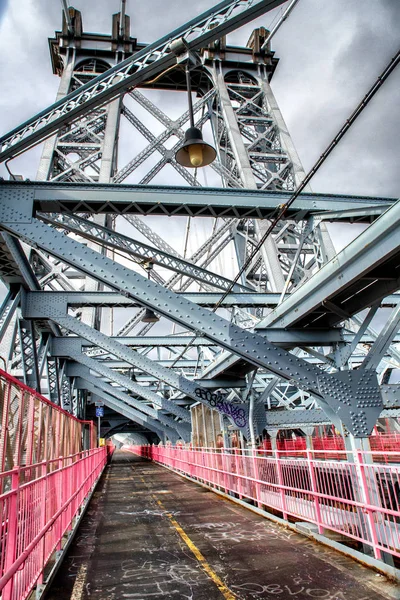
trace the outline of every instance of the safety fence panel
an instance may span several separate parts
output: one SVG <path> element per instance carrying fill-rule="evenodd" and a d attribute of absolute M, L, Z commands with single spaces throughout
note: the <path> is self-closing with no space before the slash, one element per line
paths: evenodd
<path fill-rule="evenodd" d="M 18 466 L 30 465 L 44 461 L 50 461 L 61 456 L 68 456 L 97 445 L 95 427 L 93 421 L 83 421 L 79 420 L 43 396 L 0 369 L 0 472 L 9 471 Z M 83 438 L 87 439 L 84 447 Z"/>
<path fill-rule="evenodd" d="M 372 547 L 376 558 L 382 559 L 382 551 L 400 557 L 400 466 L 395 464 L 377 463 L 377 452 L 354 451 L 350 457 L 348 452 L 341 452 L 339 461 L 337 450 L 332 451 L 333 458 L 329 458 L 329 451 L 306 450 L 303 457 L 286 457 L 284 451 L 270 451 L 204 448 L 198 449 L 167 446 L 130 446 L 125 449 L 203 482 L 220 491 L 251 500 L 260 507 L 268 507 L 281 512 L 285 519 L 302 520 L 317 524 L 319 533 L 330 530 Z M 386 451 L 386 456 L 397 454 Z"/>
<path fill-rule="evenodd" d="M 1 549 L 0 562 L 0 588 L 2 600 L 23 600 L 28 597 L 34 586 L 42 584 L 45 568 L 54 552 L 61 549 L 64 536 L 71 530 L 80 508 L 93 488 L 107 461 L 107 447 L 101 447 L 57 459 L 42 462 L 32 466 L 18 467 L 0 474 L 2 489 L 6 491 L 0 495 L 0 545 Z"/>
<path fill-rule="evenodd" d="M 315 435 L 309 438 L 310 446 L 307 448 L 307 438 L 298 436 L 293 439 L 276 439 L 276 449 L 282 451 L 282 455 L 289 456 L 306 457 L 308 448 L 319 452 L 318 456 L 320 459 L 325 458 L 329 459 L 342 460 L 344 451 L 346 450 L 344 438 L 339 435 L 321 436 Z M 374 453 L 372 456 L 374 462 L 400 463 L 400 434 L 392 433 L 379 433 L 368 436 L 370 448 Z M 272 456 L 272 446 L 271 439 L 263 439 L 259 449 Z M 323 450 L 329 451 L 324 457 Z M 335 454 L 334 450 L 338 450 Z"/>

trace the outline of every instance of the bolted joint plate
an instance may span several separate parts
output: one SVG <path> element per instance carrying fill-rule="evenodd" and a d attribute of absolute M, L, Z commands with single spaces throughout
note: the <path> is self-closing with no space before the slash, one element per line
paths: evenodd
<path fill-rule="evenodd" d="M 321 374 L 318 378 L 319 387 L 325 401 L 355 437 L 366 437 L 371 433 L 383 408 L 383 402 L 375 371 L 361 369 L 353 371 L 343 371 L 332 374 Z"/>
<path fill-rule="evenodd" d="M 32 221 L 34 200 L 34 190 L 28 188 L 18 189 L 15 187 L 2 187 L 0 190 L 0 221 L 4 223 L 29 223 Z"/>

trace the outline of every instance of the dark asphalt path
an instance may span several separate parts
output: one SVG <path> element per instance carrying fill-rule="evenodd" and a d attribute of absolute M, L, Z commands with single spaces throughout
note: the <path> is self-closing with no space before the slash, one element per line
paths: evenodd
<path fill-rule="evenodd" d="M 116 452 L 100 482 L 74 541 L 48 595 L 47 600 L 154 600 L 158 598 L 192 600 L 242 599 L 307 600 L 314 598 L 329 600 L 367 600 L 400 599 L 400 592 L 383 577 L 336 552 L 281 527 L 159 466 L 124 452 Z"/>

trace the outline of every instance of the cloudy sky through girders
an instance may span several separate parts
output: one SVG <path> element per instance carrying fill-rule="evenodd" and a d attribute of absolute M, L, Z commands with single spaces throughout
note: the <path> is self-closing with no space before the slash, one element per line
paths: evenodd
<path fill-rule="evenodd" d="M 301 0 L 273 39 L 272 46 L 280 60 L 272 82 L 272 87 L 306 171 L 311 167 L 397 50 L 400 42 L 400 0 Z M 61 27 L 61 3 L 56 0 L 0 0 L 0 136 L 54 102 L 59 80 L 52 72 L 47 40 Z M 313 191 L 399 197 L 400 171 L 398 164 L 400 141 L 399 107 L 400 103 L 400 66 L 393 73 L 312 181 Z M 131 17 L 131 34 L 141 42 L 152 42 L 215 4 L 213 0 L 190 2 L 179 0 L 147 0 L 143 2 L 127 0 L 127 12 Z M 110 32 L 111 14 L 119 10 L 120 0 L 76 0 L 71 4 L 82 11 L 85 31 Z M 40 147 L 28 152 L 9 164 L 13 172 L 35 180 L 40 151 Z M 284 9 L 284 5 L 230 35 L 227 42 L 244 45 L 254 27 L 262 25 L 269 27 Z M 340 226 L 340 233 L 334 225 L 331 229 L 339 248 L 359 230 L 352 225 L 347 233 Z M 8 178 L 4 165 L 0 165 L 0 176 Z M 161 106 L 168 114 L 168 102 Z"/>
<path fill-rule="evenodd" d="M 312 165 L 397 50 L 400 42 L 400 1 L 396 0 L 301 0 L 274 38 L 272 45 L 280 62 L 272 82 L 272 86 L 306 170 Z M 59 81 L 52 73 L 47 39 L 61 26 L 61 3 L 53 0 L 0 1 L 0 135 L 5 133 L 53 102 Z M 400 139 L 399 109 L 400 103 L 400 68 L 397 68 L 312 182 L 313 190 L 398 197 L 400 185 L 398 162 Z M 142 42 L 152 42 L 215 4 L 212 0 L 189 2 L 181 0 L 148 0 L 144 2 L 128 0 L 127 12 L 131 17 L 131 33 Z M 120 0 L 75 0 L 73 5 L 82 11 L 84 30 L 108 33 L 111 27 L 111 14 L 119 10 Z M 230 35 L 228 41 L 232 43 L 245 44 L 253 28 L 258 25 L 269 26 L 284 9 L 284 5 Z M 40 152 L 36 148 L 9 165 L 27 177 L 34 178 Z M 0 172 L 4 177 L 4 165 Z"/>

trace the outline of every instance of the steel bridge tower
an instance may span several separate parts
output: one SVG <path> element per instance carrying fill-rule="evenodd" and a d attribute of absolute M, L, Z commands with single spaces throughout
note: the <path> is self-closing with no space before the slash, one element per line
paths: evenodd
<path fill-rule="evenodd" d="M 122 417 L 139 424 L 165 441 L 189 440 L 193 433 L 196 444 L 215 442 L 218 431 L 239 430 L 252 444 L 265 428 L 274 439 L 279 428 L 303 429 L 308 435 L 316 425 L 331 424 L 364 440 L 379 416 L 397 416 L 398 386 L 389 385 L 391 365 L 399 363 L 400 355 L 393 344 L 399 320 L 396 277 L 378 273 L 382 264 L 388 274 L 399 254 L 381 238 L 385 226 L 377 217 L 395 205 L 389 199 L 318 198 L 307 185 L 301 203 L 276 223 L 270 235 L 265 236 L 278 211 L 305 178 L 305 173 L 270 85 L 277 63 L 266 28 L 254 29 L 245 47 L 229 46 L 222 25 L 215 40 L 210 32 L 227 18 L 225 8 L 189 27 L 191 34 L 201 25 L 205 43 L 191 46 L 182 33 L 175 45 L 147 46 L 131 35 L 130 20 L 123 9 L 112 17 L 112 34 L 86 33 L 80 11 L 71 8 L 63 14 L 63 28 L 49 41 L 53 72 L 60 76 L 60 87 L 51 116 L 41 115 L 37 128 L 47 128 L 34 191 L 21 182 L 6 182 L 2 188 L 35 205 L 35 232 L 13 225 L 15 218 L 5 214 L 2 237 L 3 277 L 11 289 L 2 307 L 0 332 L 7 347 L 8 368 L 35 389 L 42 390 L 75 415 L 83 416 L 88 399 L 105 404 L 116 424 Z M 175 157 L 189 122 L 188 109 L 174 120 L 163 111 L 162 99 L 165 92 L 186 93 L 185 65 L 190 65 L 195 123 L 217 150 L 217 160 L 205 169 L 204 187 L 199 172 L 180 166 Z M 364 284 L 367 266 L 331 262 L 336 255 L 325 221 L 354 219 L 369 220 L 379 261 L 369 261 L 371 287 Z M 185 216 L 190 223 L 181 228 L 183 254 L 152 229 L 146 215 Z M 192 217 L 213 218 L 209 234 L 190 256 L 186 250 L 193 230 Z M 369 325 L 380 305 L 394 307 L 390 320 L 378 335 Z M 26 135 L 36 135 L 34 126 L 24 124 L 22 134 L 1 139 L 4 157 Z M 235 271 L 243 270 L 240 280 L 232 286 L 232 276 L 223 266 L 230 251 L 235 255 Z M 132 78 L 148 69 L 137 83 L 122 87 L 129 61 L 136 66 Z M 137 149 L 124 161 L 128 149 L 123 141 L 128 130 Z M 334 279 L 345 277 L 347 289 L 329 287 Z M 148 335 L 160 316 L 163 335 Z M 148 308 L 157 313 L 151 322 L 142 321 Z M 124 323 L 116 328 L 116 314 L 124 310 Z M 164 173 L 169 186 L 154 186 Z M 364 308 L 370 309 L 364 319 L 356 315 Z M 113 85 L 120 90 L 102 98 Z M 164 333 L 172 319 L 173 333 Z M 166 59 L 155 71 L 154 62 Z"/>

